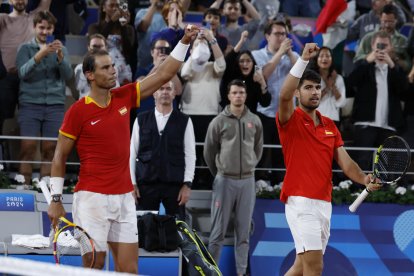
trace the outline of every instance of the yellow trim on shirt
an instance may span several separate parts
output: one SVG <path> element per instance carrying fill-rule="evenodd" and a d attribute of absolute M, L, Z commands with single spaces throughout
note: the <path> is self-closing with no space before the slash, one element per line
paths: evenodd
<path fill-rule="evenodd" d="M 111 103 L 111 98 L 112 94 L 111 93 L 108 101 L 108 102 L 106 107 L 102 106 L 97 103 L 93 98 L 89 96 L 85 96 L 84 99 L 85 97 L 85 104 L 89 104 L 93 103 L 97 105 L 98 107 L 102 108 L 106 108 L 108 105 L 109 107 L 110 101 Z"/>
<path fill-rule="evenodd" d="M 71 139 L 76 140 L 77 140 L 77 137 L 62 131 L 63 130 L 59 130 L 59 133 L 64 136 Z"/>
<path fill-rule="evenodd" d="M 140 82 L 137 81 L 136 84 L 137 100 L 136 107 L 139 107 L 140 105 Z"/>

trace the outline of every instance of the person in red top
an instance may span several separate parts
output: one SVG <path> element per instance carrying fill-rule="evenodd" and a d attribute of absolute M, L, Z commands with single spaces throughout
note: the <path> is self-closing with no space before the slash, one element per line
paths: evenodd
<path fill-rule="evenodd" d="M 352 160 L 343 146 L 341 135 L 333 121 L 327 117 L 321 115 L 316 109 L 319 105 L 321 97 L 321 78 L 319 74 L 310 70 L 305 71 L 310 58 L 316 55 L 319 49 L 315 43 L 307 43 L 304 48 L 302 55 L 297 61 L 286 78 L 281 90 L 279 98 L 279 108 L 276 119 L 286 167 L 286 172 L 280 198 L 285 204 L 285 213 L 294 241 L 297 255 L 294 264 L 285 275 L 321 275 L 323 268 L 323 255 L 325 251 L 330 233 L 332 177 L 332 163 L 334 158 L 349 179 L 369 187 L 370 191 L 379 189 L 381 185 L 371 183 L 372 175 L 364 173 L 356 163 Z M 293 102 L 295 96 L 300 105 L 295 109 Z"/>
<path fill-rule="evenodd" d="M 107 249 L 110 248 L 114 257 L 115 269 L 120 272 L 138 273 L 138 244 L 137 221 L 135 210 L 135 203 L 136 195 L 131 181 L 129 169 L 129 145 L 130 141 L 129 116 L 131 108 L 138 107 L 141 100 L 150 96 L 175 75 L 183 62 L 192 38 L 196 37 L 199 30 L 196 26 L 188 25 L 183 37 L 167 59 L 159 66 L 155 72 L 143 80 L 113 89 L 116 82 L 116 74 L 113 63 L 107 51 L 101 50 L 87 54 L 83 62 L 83 71 L 91 87 L 90 94 L 72 105 L 66 114 L 59 132 L 58 141 L 52 164 L 50 184 L 52 199 L 48 214 L 53 226 L 57 224 L 59 217 L 64 216 L 65 212 L 61 201 L 65 170 L 66 160 L 72 149 L 76 146 L 81 163 L 78 183 L 75 188 L 72 212 L 74 223 L 84 228 L 94 240 L 97 253 L 94 268 L 103 269 Z M 82 256 L 84 266 L 89 267 L 91 263 L 91 256 L 87 253 Z"/>

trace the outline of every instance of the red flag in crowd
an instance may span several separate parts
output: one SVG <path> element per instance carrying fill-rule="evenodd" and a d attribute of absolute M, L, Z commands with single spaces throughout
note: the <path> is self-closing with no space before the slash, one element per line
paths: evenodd
<path fill-rule="evenodd" d="M 346 0 L 327 0 L 325 5 L 321 11 L 317 19 L 316 24 L 316 34 L 319 33 L 325 33 L 328 27 L 334 23 L 339 15 L 344 11 L 347 9 L 347 4 Z"/>

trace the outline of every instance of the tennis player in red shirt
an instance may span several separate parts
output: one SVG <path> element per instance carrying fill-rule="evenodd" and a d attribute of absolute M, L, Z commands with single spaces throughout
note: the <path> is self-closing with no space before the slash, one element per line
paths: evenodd
<path fill-rule="evenodd" d="M 280 198 L 285 204 L 285 213 L 294 241 L 297 255 L 294 264 L 285 275 L 321 275 L 323 268 L 323 257 L 328 241 L 330 233 L 332 177 L 332 163 L 334 158 L 348 178 L 358 183 L 368 186 L 371 191 L 379 189 L 380 185 L 371 183 L 372 175 L 366 175 L 350 157 L 344 148 L 340 132 L 332 120 L 320 114 L 316 109 L 319 105 L 321 97 L 321 78 L 319 74 L 310 70 L 305 70 L 310 58 L 316 55 L 319 49 L 315 43 L 307 43 L 304 48 L 302 55 L 297 61 L 286 78 L 280 93 L 279 108 L 276 119 L 286 167 L 286 172 Z M 294 97 L 298 100 L 299 106 L 294 108 Z"/>
<path fill-rule="evenodd" d="M 167 59 L 159 66 L 155 72 L 143 80 L 113 89 L 116 82 L 116 72 L 110 56 L 106 51 L 100 50 L 87 55 L 83 62 L 83 71 L 91 87 L 89 95 L 76 102 L 67 112 L 59 132 L 58 141 L 52 164 L 50 184 L 52 199 L 48 212 L 49 217 L 53 225 L 57 224 L 58 218 L 65 215 L 65 211 L 61 201 L 64 180 L 66 160 L 75 145 L 81 162 L 79 180 L 75 188 L 72 212 L 74 223 L 85 229 L 94 240 L 97 253 L 94 268 L 103 268 L 108 245 L 113 254 L 116 271 L 133 273 L 138 274 L 138 244 L 137 221 L 135 210 L 134 188 L 131 181 L 129 169 L 129 146 L 130 142 L 129 115 L 131 108 L 138 107 L 141 100 L 149 97 L 176 74 L 185 58 L 190 43 L 200 30 L 196 27 L 189 24 L 186 29 L 183 37 Z M 88 253 L 82 256 L 84 266 L 89 268 L 91 260 Z"/>

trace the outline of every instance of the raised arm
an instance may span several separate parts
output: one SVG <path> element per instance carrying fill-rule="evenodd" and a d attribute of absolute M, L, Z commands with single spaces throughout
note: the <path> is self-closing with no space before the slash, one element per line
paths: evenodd
<path fill-rule="evenodd" d="M 183 62 L 186 55 L 191 41 L 195 38 L 199 31 L 198 27 L 192 25 L 188 25 L 185 29 L 185 33 L 182 39 L 176 46 L 167 59 L 159 66 L 155 72 L 151 74 L 141 81 L 140 86 L 140 91 L 142 99 L 146 98 L 151 95 L 157 90 L 165 83 L 174 77 L 180 68 Z"/>
<path fill-rule="evenodd" d="M 35 12 L 45 10 L 49 10 L 51 2 L 53 1 L 51 0 L 41 0 L 38 5 L 38 6 L 35 10 Z"/>
<path fill-rule="evenodd" d="M 209 7 L 212 8 L 220 9 L 220 7 L 223 2 L 223 0 L 217 0 Z"/>
<path fill-rule="evenodd" d="M 281 91 L 279 97 L 279 114 L 278 118 L 279 122 L 283 125 L 289 120 L 292 115 L 294 111 L 294 106 L 292 102 L 294 97 L 294 94 L 296 90 L 303 73 L 304 72 L 309 61 L 313 56 L 315 56 L 319 48 L 316 43 L 307 43 L 304 48 L 302 54 L 301 58 L 297 60 L 297 61 L 290 71 L 285 80 L 282 86 Z"/>
<path fill-rule="evenodd" d="M 243 31 L 241 34 L 241 35 L 240 39 L 236 45 L 233 49 L 235 53 L 239 53 L 240 51 L 247 39 L 249 34 L 248 31 Z"/>
<path fill-rule="evenodd" d="M 280 61 L 283 55 L 287 54 L 292 51 L 291 50 L 292 46 L 292 42 L 290 38 L 285 38 L 285 39 L 281 44 L 281 45 L 277 51 L 269 61 L 269 62 L 264 65 L 262 71 L 263 69 L 263 74 L 266 79 L 267 80 L 268 80 L 273 72 L 276 68 Z"/>
<path fill-rule="evenodd" d="M 252 17 L 252 19 L 256 19 L 258 20 L 260 19 L 260 15 L 257 11 L 255 7 L 247 0 L 242 0 L 242 3 L 246 9 L 246 13 Z"/>
<path fill-rule="evenodd" d="M 150 0 L 151 4 L 148 8 L 147 12 L 143 18 L 142 19 L 138 26 L 135 26 L 138 31 L 141 32 L 146 32 L 148 29 L 152 21 L 153 17 L 156 11 L 156 4 L 157 0 Z"/>

